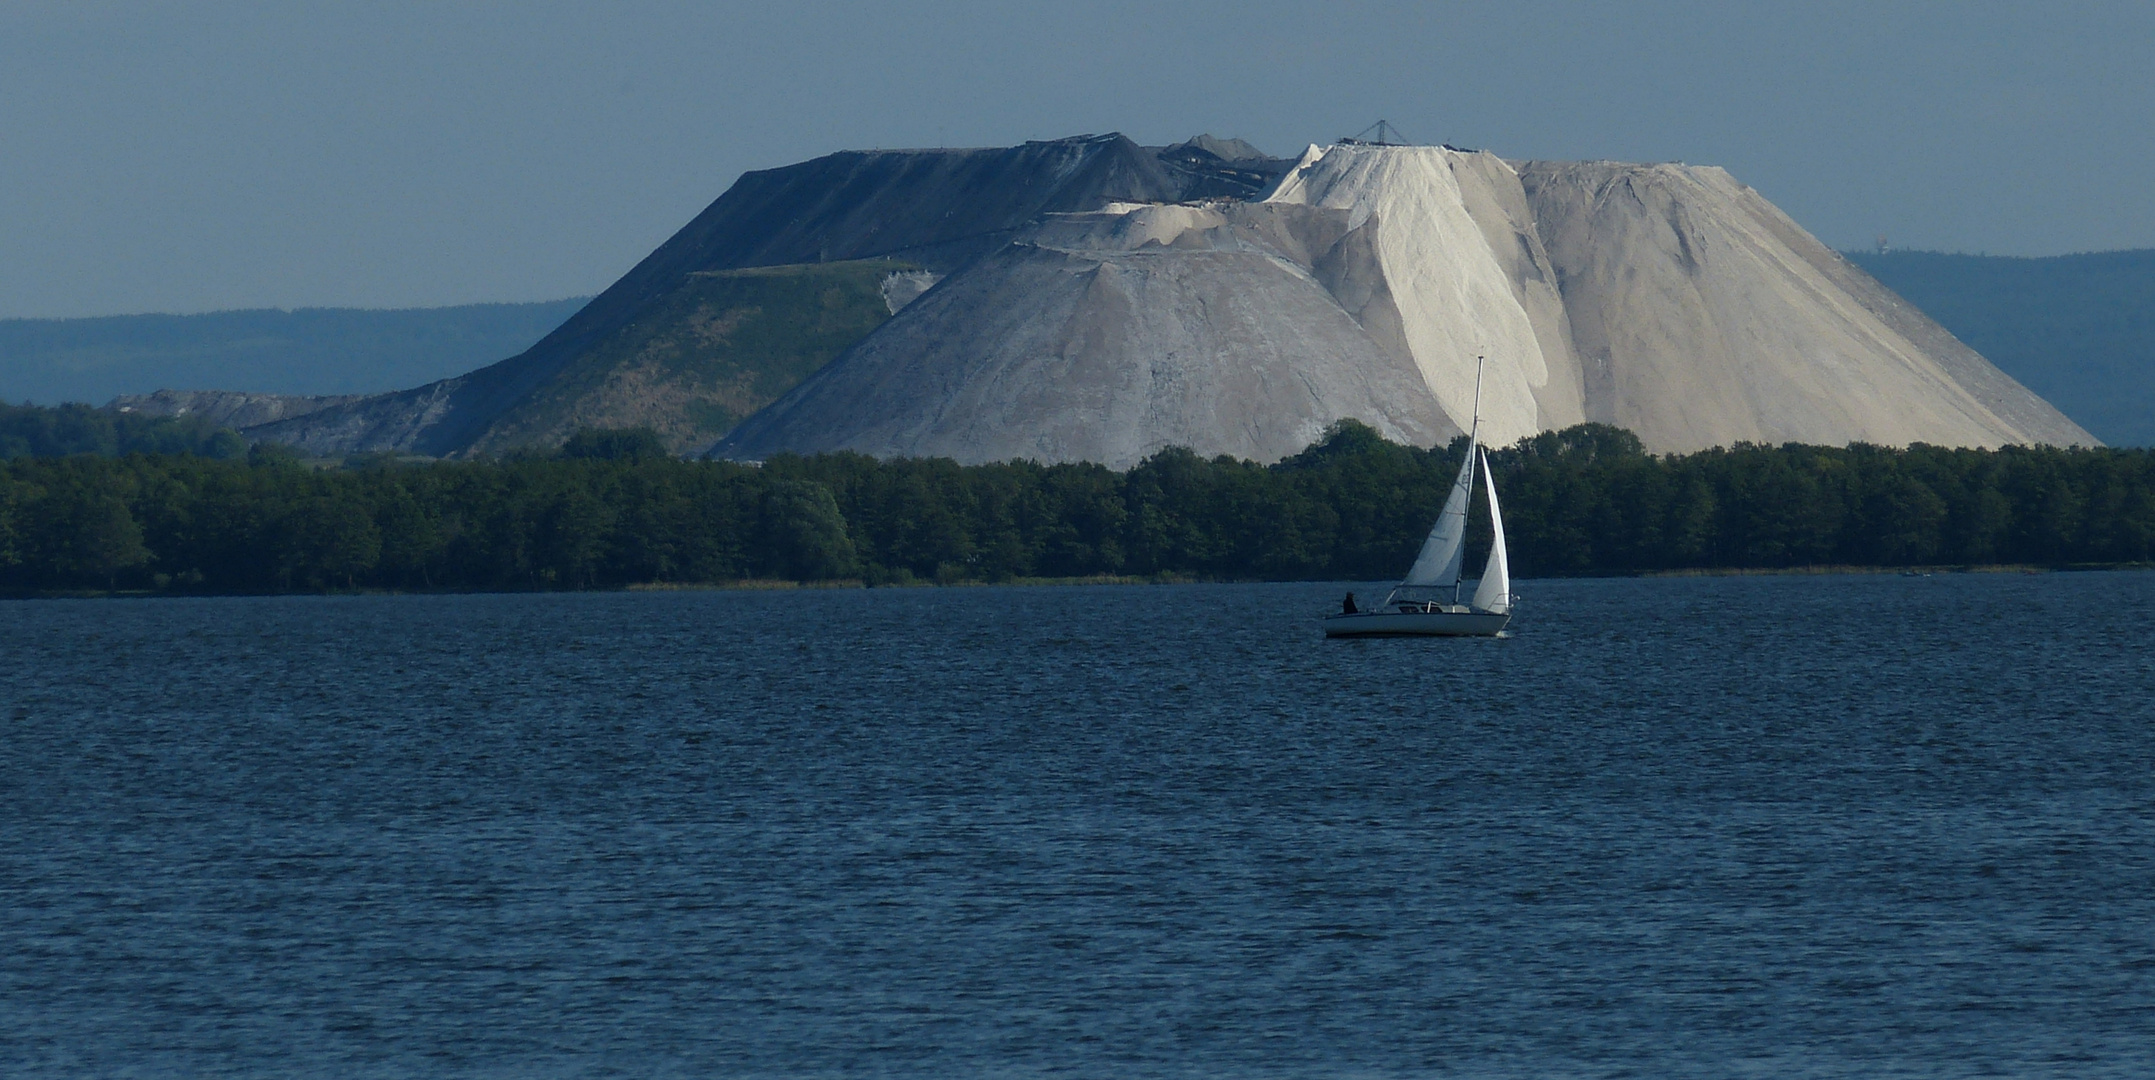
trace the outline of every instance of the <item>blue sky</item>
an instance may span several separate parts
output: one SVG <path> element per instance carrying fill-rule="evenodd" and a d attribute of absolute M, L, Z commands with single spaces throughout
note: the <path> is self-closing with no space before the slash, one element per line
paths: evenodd
<path fill-rule="evenodd" d="M 1515 157 L 1677 160 L 1724 165 L 1833 246 L 1865 246 L 1883 232 L 1897 246 L 2031 255 L 2155 245 L 2155 3 L 1269 3 L 573 3 L 118 3 L 18 0 L 0 7 L 0 318 L 279 306 L 410 306 L 554 298 L 601 289 L 719 194 L 741 173 L 849 147 L 996 144 L 1115 129 L 1152 144 L 1203 132 L 1241 136 L 1282 155 L 1388 118 L 1416 140 L 1482 147 Z"/>

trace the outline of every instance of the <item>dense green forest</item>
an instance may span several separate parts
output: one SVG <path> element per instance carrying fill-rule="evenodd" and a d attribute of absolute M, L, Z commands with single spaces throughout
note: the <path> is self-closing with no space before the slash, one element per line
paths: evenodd
<path fill-rule="evenodd" d="M 1463 452 L 1463 440 L 1436 451 L 1398 446 L 1349 421 L 1302 454 L 1271 467 L 1167 449 L 1124 474 L 1093 465 L 1004 464 L 962 467 L 946 460 L 879 461 L 854 454 L 774 459 L 760 466 L 672 459 L 654 432 L 581 432 L 559 455 L 452 464 L 357 458 L 327 469 L 261 446 L 240 461 L 185 454 L 16 458 L 0 464 L 0 587 L 15 592 L 108 588 L 232 592 L 348 589 L 567 589 L 767 579 L 859 579 L 871 584 L 1119 575 L 1239 579 L 1387 579 L 1410 562 Z M 1589 425 L 1539 436 L 1493 455 L 1517 574 L 1524 576 L 1815 565 L 2110 564 L 2155 560 L 2155 451 L 1740 446 L 1680 456 L 1648 456 L 1627 431 Z"/>

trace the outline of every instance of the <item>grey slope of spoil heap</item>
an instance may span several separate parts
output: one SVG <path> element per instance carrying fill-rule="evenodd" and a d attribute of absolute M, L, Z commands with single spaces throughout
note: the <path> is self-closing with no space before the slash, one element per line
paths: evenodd
<path fill-rule="evenodd" d="M 366 399 L 367 395 L 287 395 L 224 391 L 159 390 L 149 394 L 117 396 L 104 407 L 114 411 L 157 417 L 192 415 L 204 418 L 217 425 L 238 429 L 254 427 Z"/>
<path fill-rule="evenodd" d="M 838 359 L 740 426 L 713 448 L 714 456 L 754 459 L 776 452 L 860 451 L 878 455 L 939 456 L 969 463 L 1017 459 L 1100 462 L 1122 469 L 1169 445 L 1267 462 L 1301 451 L 1337 419 L 1358 417 L 1394 440 L 1428 446 L 1456 433 L 1410 361 L 1380 346 L 1345 312 L 1311 271 L 1348 233 L 1344 212 L 1228 203 L 1212 206 L 1155 205 L 1051 217 L 992 255 L 939 284 Z"/>
<path fill-rule="evenodd" d="M 1751 189 L 1720 168 L 1604 162 L 1523 162 L 1517 168 L 1536 226 L 1558 276 L 1573 347 L 1581 365 L 1586 418 L 1630 428 L 1654 451 L 1692 450 L 1742 441 L 1992 446 L 2014 443 L 2098 445 L 2097 439 L 1806 232 Z"/>
<path fill-rule="evenodd" d="M 1026 143 L 1010 148 L 851 151 L 744 175 L 701 214 L 547 337 L 522 354 L 456 378 L 339 405 L 246 431 L 251 438 L 285 442 L 319 454 L 388 450 L 443 456 L 458 453 L 483 437 L 491 421 L 608 336 L 639 319 L 697 272 L 891 257 L 944 274 L 1004 245 L 1016 231 L 1046 213 L 1096 209 L 1114 201 L 1171 202 L 1204 194 L 1248 194 L 1269 183 L 1285 162 L 1224 160 L 1198 146 L 1149 150 L 1118 134 Z"/>

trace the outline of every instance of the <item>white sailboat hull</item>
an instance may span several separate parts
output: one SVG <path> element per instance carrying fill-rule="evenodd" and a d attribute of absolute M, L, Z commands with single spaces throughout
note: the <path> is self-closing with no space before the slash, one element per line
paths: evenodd
<path fill-rule="evenodd" d="M 1324 618 L 1324 632 L 1327 637 L 1427 636 L 1494 636 L 1507 626 L 1511 614 L 1485 611 L 1439 610 L 1379 611 L 1329 615 Z"/>

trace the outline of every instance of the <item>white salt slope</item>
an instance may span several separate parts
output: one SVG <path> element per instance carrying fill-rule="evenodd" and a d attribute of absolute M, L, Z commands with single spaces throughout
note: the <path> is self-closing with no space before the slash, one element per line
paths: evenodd
<path fill-rule="evenodd" d="M 1435 147 L 1336 145 L 1310 148 L 1267 201 L 1344 209 L 1352 227 L 1369 226 L 1375 261 L 1397 319 L 1397 341 L 1386 341 L 1392 313 L 1362 309 L 1359 291 L 1340 299 L 1381 341 L 1406 350 L 1449 417 L 1462 428 L 1472 420 L 1478 356 L 1489 358 L 1480 400 L 1483 437 L 1496 446 L 1584 419 L 1578 370 L 1565 339 L 1562 306 L 1527 212 L 1523 191 L 1510 165 L 1490 154 Z"/>
<path fill-rule="evenodd" d="M 1305 267 L 1345 233 L 1345 214 L 1302 207 L 1147 205 L 1120 204 L 1098 213 L 1052 215 L 1018 241 L 940 282 L 857 345 L 718 442 L 714 456 L 757 459 L 778 452 L 855 450 L 880 456 L 945 456 L 967 463 L 1019 459 L 1099 462 L 1124 469 L 1170 445 L 1270 463 L 1302 450 L 1337 419 L 1360 418 L 1394 440 L 1428 446 L 1456 434 L 1410 362 L 1376 345 Z"/>
<path fill-rule="evenodd" d="M 1719 168 L 1664 164 L 1529 162 L 1518 169 L 1537 227 L 1561 280 L 1575 351 L 1584 361 L 1587 417 L 1632 429 L 1654 451 L 1686 451 L 1738 442 L 1905 445 L 1912 442 L 1987 447 L 2011 443 L 2097 444 L 2093 437 L 1810 236 L 1766 200 Z"/>
<path fill-rule="evenodd" d="M 1310 148 L 1270 197 L 1272 202 L 1342 208 L 1369 235 L 1350 239 L 1317 274 L 1378 343 L 1411 356 L 1450 417 L 1464 424 L 1472 404 L 1475 355 L 1489 356 L 1482 410 L 1485 437 L 1493 444 L 1591 419 L 1630 428 L 1655 452 L 1686 451 L 1739 441 L 1993 446 L 2009 443 L 2093 444 L 2093 437 L 1828 249 L 1752 190 L 1719 168 L 1598 162 L 1509 164 L 1489 154 L 1444 148 L 1340 145 Z"/>

